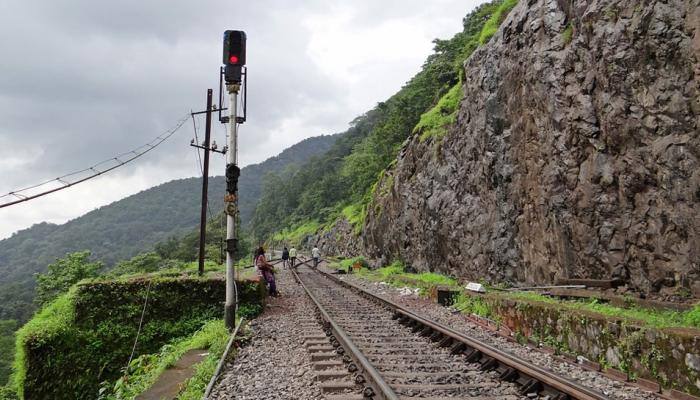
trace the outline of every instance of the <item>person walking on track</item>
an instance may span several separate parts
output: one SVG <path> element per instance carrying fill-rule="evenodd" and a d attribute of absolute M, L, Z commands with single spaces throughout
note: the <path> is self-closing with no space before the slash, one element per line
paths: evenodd
<path fill-rule="evenodd" d="M 289 265 L 289 251 L 286 246 L 283 248 L 282 255 L 283 267 L 286 269 Z"/>
<path fill-rule="evenodd" d="M 317 268 L 319 263 L 320 255 L 320 251 L 317 246 L 314 246 L 313 250 L 312 248 L 312 256 L 314 263 L 314 268 Z"/>
<path fill-rule="evenodd" d="M 297 251 L 293 246 L 289 249 L 289 255 L 291 262 L 291 267 L 294 268 L 296 263 Z"/>

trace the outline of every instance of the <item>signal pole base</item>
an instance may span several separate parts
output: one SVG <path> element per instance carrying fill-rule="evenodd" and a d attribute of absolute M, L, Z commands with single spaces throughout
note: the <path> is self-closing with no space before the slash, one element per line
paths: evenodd
<path fill-rule="evenodd" d="M 235 326 L 235 304 L 233 305 L 225 305 L 225 311 L 224 320 L 226 328 L 230 331 L 230 332 L 234 330 Z"/>

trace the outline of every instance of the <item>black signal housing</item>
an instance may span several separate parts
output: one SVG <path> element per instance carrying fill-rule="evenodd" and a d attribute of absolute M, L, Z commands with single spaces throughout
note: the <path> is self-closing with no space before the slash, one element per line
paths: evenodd
<path fill-rule="evenodd" d="M 223 49 L 223 65 L 240 66 L 244 66 L 246 62 L 246 35 L 244 31 L 228 30 L 224 32 Z"/>

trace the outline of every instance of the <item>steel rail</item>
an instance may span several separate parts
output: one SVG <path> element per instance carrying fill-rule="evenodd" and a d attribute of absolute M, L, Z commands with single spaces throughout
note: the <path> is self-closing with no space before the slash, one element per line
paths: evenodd
<path fill-rule="evenodd" d="M 539 391 L 549 393 L 553 399 L 598 400 L 608 400 L 608 397 L 596 391 L 592 390 L 498 349 L 492 346 L 465 335 L 437 322 L 409 310 L 381 296 L 369 292 L 353 284 L 340 279 L 328 273 L 313 269 L 332 281 L 355 291 L 364 296 L 381 304 L 395 312 L 395 317 L 408 319 L 412 325 L 421 325 L 441 335 L 442 339 L 447 338 L 472 350 L 467 356 L 475 361 L 495 362 L 501 365 L 502 375 L 512 381 L 516 381 L 522 385 L 533 387 L 538 381 L 542 386 Z M 459 351 L 464 352 L 466 348 Z"/>
<path fill-rule="evenodd" d="M 293 267 L 292 272 L 296 280 L 300 284 L 319 311 L 322 318 L 325 322 L 338 342 L 352 359 L 354 360 L 359 371 L 363 372 L 366 377 L 366 382 L 371 387 L 372 391 L 368 391 L 368 387 L 365 387 L 364 392 L 365 398 L 385 400 L 399 400 L 398 396 L 372 364 L 352 341 L 346 333 L 333 319 L 311 291 L 307 288 Z M 362 380 L 358 381 L 356 376 L 356 382 L 363 383 Z M 307 261 L 301 264 L 306 264 Z"/>
<path fill-rule="evenodd" d="M 214 373 L 207 386 L 203 395 L 202 400 L 207 400 L 211 394 L 213 388 L 217 381 L 225 362 L 229 355 L 232 346 L 239 331 L 244 323 L 244 318 L 241 318 L 238 324 L 230 336 L 229 340 L 225 349 L 218 363 Z"/>

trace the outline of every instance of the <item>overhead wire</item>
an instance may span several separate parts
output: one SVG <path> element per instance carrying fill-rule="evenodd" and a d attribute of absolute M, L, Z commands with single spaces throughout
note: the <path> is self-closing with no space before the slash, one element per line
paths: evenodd
<path fill-rule="evenodd" d="M 164 142 L 178 131 L 189 118 L 189 115 L 179 119 L 175 126 L 166 131 L 149 142 L 132 150 L 104 160 L 84 169 L 79 170 L 33 185 L 12 191 L 0 196 L 0 200 L 7 197 L 18 199 L 10 200 L 0 204 L 0 208 L 6 207 L 50 194 L 67 188 L 89 180 L 104 174 L 131 162 L 154 149 Z M 52 183 L 58 183 L 63 186 L 56 187 L 32 194 L 27 192 Z M 74 181 L 69 178 L 86 173 L 90 174 Z M 99 168 L 106 164 L 115 164 L 105 169 Z"/>

